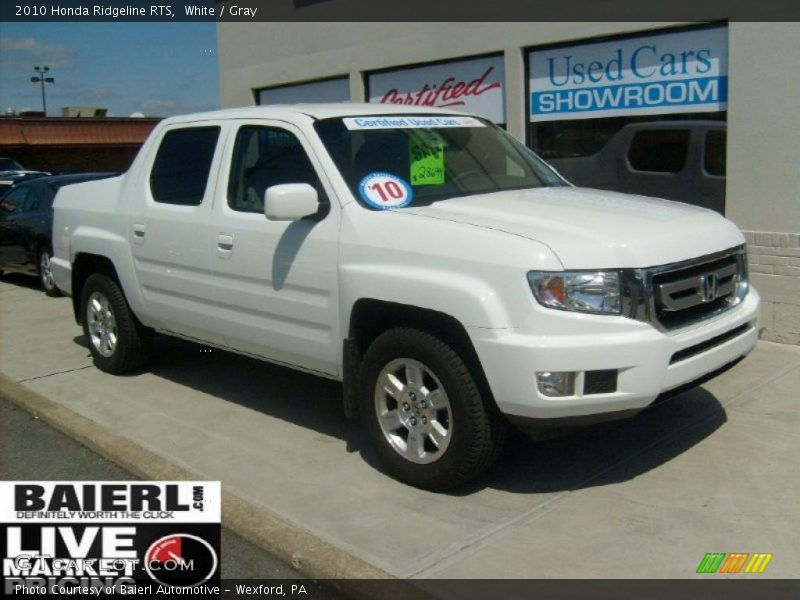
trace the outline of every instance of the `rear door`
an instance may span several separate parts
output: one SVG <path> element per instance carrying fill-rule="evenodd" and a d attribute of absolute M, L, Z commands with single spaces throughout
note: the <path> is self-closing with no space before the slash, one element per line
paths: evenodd
<path fill-rule="evenodd" d="M 215 239 L 212 247 L 212 270 L 219 315 L 224 322 L 226 344 L 240 351 L 330 375 L 337 375 L 342 338 L 338 323 L 338 235 L 340 219 L 339 206 L 312 147 L 301 131 L 293 125 L 278 121 L 260 120 L 255 122 L 241 122 L 230 134 L 221 173 L 222 184 L 217 187 L 213 218 Z M 307 183 L 316 188 L 324 207 L 317 217 L 291 222 L 269 221 L 264 214 L 264 193 L 269 187 L 288 183 Z"/>
<path fill-rule="evenodd" d="M 223 343 L 222 332 L 215 325 L 214 291 L 209 271 L 211 258 L 215 245 L 214 229 L 210 222 L 214 192 L 225 128 L 217 124 L 177 124 L 162 131 L 155 155 L 150 161 L 150 170 L 143 174 L 135 195 L 136 205 L 131 207 L 127 227 L 136 273 L 149 319 L 157 328 L 189 338 L 216 343 Z"/>

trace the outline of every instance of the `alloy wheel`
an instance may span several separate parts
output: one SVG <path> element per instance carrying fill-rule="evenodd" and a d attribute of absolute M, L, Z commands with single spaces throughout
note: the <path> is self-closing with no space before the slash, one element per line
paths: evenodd
<path fill-rule="evenodd" d="M 375 409 L 382 433 L 393 449 L 407 460 L 419 464 L 430 464 L 443 456 L 452 438 L 452 409 L 444 386 L 430 368 L 415 359 L 401 358 L 392 361 L 384 367 L 377 378 L 375 392 Z"/>
<path fill-rule="evenodd" d="M 114 353 L 118 342 L 116 320 L 112 308 L 107 297 L 98 290 L 91 294 L 87 306 L 87 321 L 90 339 L 95 349 L 104 357 L 111 357 Z"/>

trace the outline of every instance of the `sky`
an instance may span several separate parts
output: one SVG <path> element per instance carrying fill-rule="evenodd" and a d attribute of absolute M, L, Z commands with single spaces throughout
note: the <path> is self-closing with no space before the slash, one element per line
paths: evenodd
<path fill-rule="evenodd" d="M 46 85 L 47 115 L 60 117 L 62 106 L 94 106 L 108 108 L 108 116 L 129 116 L 135 113 L 160 117 L 219 108 L 219 95 L 216 38 L 216 24 L 212 22 L 189 23 L 4 23 L 0 24 L 0 111 L 42 110 L 41 87 L 29 80 L 35 74 L 34 65 L 48 65 L 55 83 Z"/>

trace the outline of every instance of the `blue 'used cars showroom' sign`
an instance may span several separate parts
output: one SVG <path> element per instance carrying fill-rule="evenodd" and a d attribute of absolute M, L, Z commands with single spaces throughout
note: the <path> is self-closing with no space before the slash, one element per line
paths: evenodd
<path fill-rule="evenodd" d="M 600 117 L 696 112 L 714 112 L 726 110 L 727 98 L 728 39 L 725 27 L 643 36 L 619 40 L 532 50 L 529 56 L 530 121 L 577 119 Z"/>

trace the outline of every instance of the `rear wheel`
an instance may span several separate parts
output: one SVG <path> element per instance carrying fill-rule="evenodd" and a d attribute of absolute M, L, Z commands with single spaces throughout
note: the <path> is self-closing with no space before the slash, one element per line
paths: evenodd
<path fill-rule="evenodd" d="M 47 296 L 54 297 L 61 296 L 61 292 L 55 285 L 52 274 L 51 259 L 51 254 L 48 248 L 42 248 L 39 253 L 38 265 L 40 285 Z"/>
<path fill-rule="evenodd" d="M 505 422 L 490 399 L 481 394 L 474 378 L 461 356 L 446 342 L 426 332 L 407 328 L 397 328 L 381 334 L 366 351 L 361 370 L 360 413 L 378 455 L 394 477 L 413 486 L 431 490 L 446 490 L 476 478 L 489 468 L 498 454 L 505 435 Z"/>
<path fill-rule="evenodd" d="M 152 333 L 140 323 L 130 309 L 118 284 L 105 275 L 96 273 L 87 279 L 82 291 L 81 304 L 83 327 L 94 363 L 99 369 L 114 374 L 122 374 L 138 369 L 148 362 L 151 353 Z"/>

